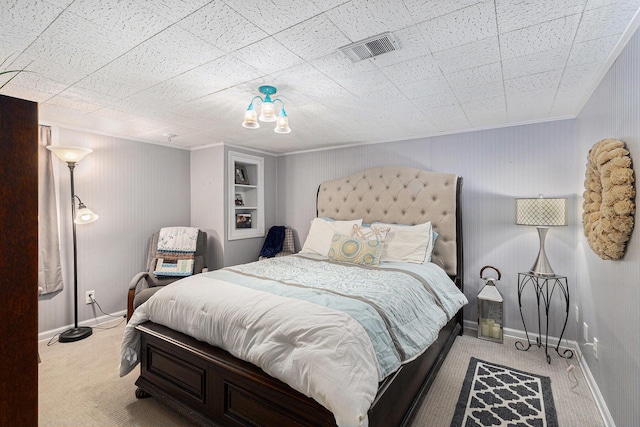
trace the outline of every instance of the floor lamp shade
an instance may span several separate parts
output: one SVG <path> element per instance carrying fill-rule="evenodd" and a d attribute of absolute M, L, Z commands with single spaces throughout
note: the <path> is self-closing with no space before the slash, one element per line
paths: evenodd
<path fill-rule="evenodd" d="M 92 327 L 78 327 L 78 284 L 76 224 L 85 224 L 95 221 L 98 217 L 83 204 L 80 199 L 75 193 L 74 184 L 74 169 L 79 161 L 92 152 L 92 150 L 87 148 L 81 147 L 47 146 L 59 159 L 67 163 L 70 175 L 71 204 L 73 240 L 73 271 L 74 293 L 74 327 L 62 332 L 59 337 L 59 342 L 74 342 L 86 338 L 92 334 Z M 79 203 L 79 209 L 76 216 L 76 198 Z"/>
<path fill-rule="evenodd" d="M 79 203 L 78 210 L 75 216 L 74 222 L 77 224 L 88 224 L 93 222 L 97 220 L 99 216 L 85 206 L 78 198 Z"/>
<path fill-rule="evenodd" d="M 47 146 L 47 150 L 48 149 L 54 153 L 59 159 L 68 163 L 77 163 L 88 154 L 92 153 L 92 149 L 81 147 L 55 146 Z"/>
<path fill-rule="evenodd" d="M 533 226 L 537 227 L 540 243 L 540 249 L 536 260 L 530 270 L 531 273 L 543 276 L 554 276 L 555 274 L 549 262 L 545 252 L 544 245 L 545 238 L 549 227 L 554 226 L 562 226 L 567 225 L 567 198 L 545 198 L 541 195 L 537 198 L 522 198 L 516 199 L 516 225 L 522 225 Z"/>

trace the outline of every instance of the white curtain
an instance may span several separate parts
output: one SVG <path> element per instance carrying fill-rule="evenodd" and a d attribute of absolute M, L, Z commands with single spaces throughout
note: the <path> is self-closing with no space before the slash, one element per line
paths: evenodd
<path fill-rule="evenodd" d="M 39 126 L 38 167 L 39 198 L 38 203 L 38 286 L 40 295 L 52 293 L 63 289 L 63 283 L 60 256 L 55 186 L 52 163 L 52 152 L 46 148 L 51 142 L 51 128 L 47 126 Z"/>

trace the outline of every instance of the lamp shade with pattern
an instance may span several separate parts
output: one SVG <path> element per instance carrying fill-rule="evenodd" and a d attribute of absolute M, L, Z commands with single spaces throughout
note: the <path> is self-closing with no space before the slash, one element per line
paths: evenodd
<path fill-rule="evenodd" d="M 531 273 L 543 276 L 554 276 L 555 274 L 549 262 L 545 252 L 544 245 L 545 238 L 549 227 L 554 226 L 563 226 L 567 225 L 567 198 L 545 198 L 541 195 L 536 198 L 520 198 L 516 199 L 516 225 L 522 225 L 533 226 L 537 227 L 540 241 L 540 247 L 537 259 L 530 270 Z"/>

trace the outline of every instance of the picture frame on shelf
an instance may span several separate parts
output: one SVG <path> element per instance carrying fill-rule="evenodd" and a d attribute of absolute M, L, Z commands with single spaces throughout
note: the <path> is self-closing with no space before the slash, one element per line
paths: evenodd
<path fill-rule="evenodd" d="M 244 165 L 240 164 L 236 164 L 235 167 L 235 184 L 244 185 L 250 185 L 248 177 L 246 168 Z"/>
<path fill-rule="evenodd" d="M 243 229 L 252 228 L 252 217 L 251 213 L 237 213 L 236 216 L 236 229 Z"/>
<path fill-rule="evenodd" d="M 265 233 L 264 166 L 264 158 L 229 150 L 227 154 L 225 180 L 226 185 L 225 208 L 226 212 L 225 219 L 228 241 L 264 237 Z M 235 216 L 239 213 L 251 215 Z M 239 193 L 242 197 L 237 197 Z"/>

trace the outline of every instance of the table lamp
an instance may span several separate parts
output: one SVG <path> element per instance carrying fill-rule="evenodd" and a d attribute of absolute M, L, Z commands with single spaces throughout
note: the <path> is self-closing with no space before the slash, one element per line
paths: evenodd
<path fill-rule="evenodd" d="M 540 249 L 536 260 L 530 270 L 530 273 L 542 276 L 554 276 L 555 274 L 550 264 L 545 252 L 544 245 L 545 238 L 549 227 L 554 226 L 562 226 L 567 225 L 567 198 L 544 198 L 542 194 L 537 198 L 520 198 L 516 199 L 516 225 L 536 226 L 537 228 L 540 241 Z"/>

